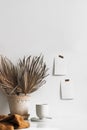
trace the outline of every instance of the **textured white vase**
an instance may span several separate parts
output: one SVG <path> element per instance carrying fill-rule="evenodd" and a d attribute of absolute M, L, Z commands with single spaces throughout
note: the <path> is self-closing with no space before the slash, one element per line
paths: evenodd
<path fill-rule="evenodd" d="M 12 96 L 8 96 L 8 101 L 10 110 L 10 114 L 18 114 L 23 116 L 28 115 L 29 102 L 29 98 L 31 97 L 23 95 L 22 96 L 10 95 Z"/>

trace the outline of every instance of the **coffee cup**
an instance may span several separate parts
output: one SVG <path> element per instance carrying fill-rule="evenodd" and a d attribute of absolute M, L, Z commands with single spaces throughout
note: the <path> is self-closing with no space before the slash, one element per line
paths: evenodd
<path fill-rule="evenodd" d="M 36 114 L 39 118 L 40 119 L 47 118 L 49 115 L 49 108 L 48 104 L 36 104 Z"/>

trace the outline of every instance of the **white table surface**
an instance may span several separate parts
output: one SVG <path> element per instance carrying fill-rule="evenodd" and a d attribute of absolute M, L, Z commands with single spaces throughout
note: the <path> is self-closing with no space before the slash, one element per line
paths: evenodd
<path fill-rule="evenodd" d="M 20 130 L 87 130 L 87 117 L 85 116 L 78 117 L 80 116 L 77 117 L 73 116 L 75 117 L 70 117 L 64 116 L 66 117 L 59 117 L 47 120 L 48 121 L 38 122 L 33 122 L 29 121 L 31 125 L 30 128 L 22 129 Z"/>

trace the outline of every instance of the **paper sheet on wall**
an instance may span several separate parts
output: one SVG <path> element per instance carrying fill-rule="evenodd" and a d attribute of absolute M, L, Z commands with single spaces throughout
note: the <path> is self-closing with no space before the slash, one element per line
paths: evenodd
<path fill-rule="evenodd" d="M 66 64 L 66 62 L 64 57 L 59 55 L 60 56 L 55 57 L 54 64 L 54 76 L 57 76 L 66 75 L 67 71 L 66 67 L 67 69 Z"/>
<path fill-rule="evenodd" d="M 61 80 L 60 87 L 60 95 L 61 99 L 66 100 L 72 100 L 74 95 L 73 94 L 73 86 L 71 85 L 71 81 L 67 81 L 63 80 L 62 82 Z"/>

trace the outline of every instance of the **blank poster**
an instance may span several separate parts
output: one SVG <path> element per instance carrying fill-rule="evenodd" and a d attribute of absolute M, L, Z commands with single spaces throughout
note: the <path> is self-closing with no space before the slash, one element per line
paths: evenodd
<path fill-rule="evenodd" d="M 67 70 L 66 69 L 66 62 L 64 56 L 58 55 L 60 56 L 55 57 L 54 66 L 54 76 L 59 76 L 66 75 Z"/>
<path fill-rule="evenodd" d="M 72 100 L 73 98 L 73 87 L 71 83 L 70 79 L 64 79 L 66 80 L 62 80 L 60 84 L 60 95 L 61 99 L 66 100 Z"/>

